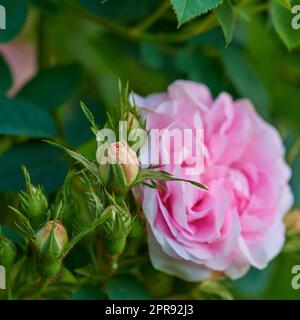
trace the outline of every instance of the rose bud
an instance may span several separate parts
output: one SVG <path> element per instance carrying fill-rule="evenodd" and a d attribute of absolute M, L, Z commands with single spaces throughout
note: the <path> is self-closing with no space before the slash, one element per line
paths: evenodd
<path fill-rule="evenodd" d="M 99 170 L 101 179 L 106 186 L 111 190 L 115 192 L 126 192 L 130 187 L 136 179 L 139 173 L 140 165 L 138 158 L 135 152 L 125 143 L 121 141 L 110 144 L 107 149 L 103 144 L 98 148 L 97 155 L 97 159 L 99 163 Z"/>
<path fill-rule="evenodd" d="M 45 226 L 36 233 L 37 246 L 41 256 L 44 260 L 53 262 L 58 260 L 61 256 L 66 245 L 68 241 L 68 237 L 67 232 L 63 225 L 56 221 L 49 221 Z"/>
<path fill-rule="evenodd" d="M 123 251 L 125 247 L 127 237 L 131 229 L 132 223 L 132 219 L 130 214 L 127 208 L 122 208 L 118 206 L 110 206 L 107 210 L 111 211 L 110 218 L 100 227 L 104 238 L 104 248 L 107 254 L 111 256 L 119 256 Z"/>
<path fill-rule="evenodd" d="M 42 222 L 44 217 L 45 217 L 48 210 L 48 202 L 46 197 L 41 187 L 39 186 L 34 186 L 31 182 L 29 174 L 26 168 L 24 166 L 23 168 L 26 184 L 26 192 L 22 192 L 19 194 L 20 200 L 20 211 L 24 213 L 30 220 L 35 227 Z"/>
<path fill-rule="evenodd" d="M 39 266 L 39 271 L 42 276 L 48 279 L 50 278 L 54 278 L 61 270 L 62 266 L 62 261 L 60 260 L 56 260 L 58 261 L 50 262 L 42 261 L 42 262 Z"/>
<path fill-rule="evenodd" d="M 15 246 L 12 241 L 8 239 L 2 235 L 0 235 L 0 265 L 4 266 L 6 269 L 10 269 L 14 261 L 16 254 L 16 250 Z"/>

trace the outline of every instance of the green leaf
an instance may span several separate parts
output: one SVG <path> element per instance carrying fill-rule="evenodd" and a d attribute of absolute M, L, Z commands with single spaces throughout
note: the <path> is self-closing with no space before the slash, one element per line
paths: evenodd
<path fill-rule="evenodd" d="M 299 265 L 299 255 L 293 255 L 282 253 L 278 257 L 274 262 L 274 272 L 267 291 L 263 296 L 262 299 L 271 300 L 299 300 L 299 290 L 293 289 L 291 282 L 295 274 L 292 273 L 292 269 L 294 265 Z"/>
<path fill-rule="evenodd" d="M 163 171 L 158 171 L 151 169 L 144 169 L 142 170 L 141 170 L 134 184 L 137 184 L 143 182 L 144 180 L 148 180 L 167 181 L 184 182 L 189 183 L 195 186 L 205 190 L 208 190 L 206 186 L 202 184 L 192 180 L 188 180 L 174 177 L 174 176 L 167 172 Z"/>
<path fill-rule="evenodd" d="M 146 290 L 134 277 L 127 275 L 120 275 L 111 279 L 108 284 L 108 295 L 110 300 L 150 300 L 151 298 Z"/>
<path fill-rule="evenodd" d="M 97 135 L 99 128 L 95 121 L 95 119 L 92 113 L 88 108 L 83 102 L 80 102 L 81 108 L 86 117 L 87 118 L 91 125 L 91 129 L 94 134 Z"/>
<path fill-rule="evenodd" d="M 81 75 L 81 71 L 78 65 L 71 65 L 57 66 L 51 69 L 45 70 L 40 73 L 24 86 L 18 94 L 18 97 L 21 97 L 34 103 L 41 108 L 51 110 L 59 106 L 75 95 L 77 89 L 80 82 Z"/>
<path fill-rule="evenodd" d="M 63 182 L 67 171 L 67 163 L 61 159 L 61 152 L 58 150 L 44 143 L 38 142 L 34 142 L 32 143 L 27 143 L 15 146 L 0 156 L 0 191 L 18 192 L 24 188 L 24 179 L 21 166 L 25 165 L 30 173 L 31 179 L 34 184 L 42 184 L 46 191 L 51 192 L 55 191 Z"/>
<path fill-rule="evenodd" d="M 225 0 L 222 5 L 217 8 L 216 10 L 216 14 L 223 31 L 226 43 L 226 46 L 228 46 L 232 40 L 233 34 L 234 34 L 235 22 L 235 17 L 234 13 L 233 8 L 230 1 L 229 0 Z"/>
<path fill-rule="evenodd" d="M 2 0 L 0 4 L 5 8 L 6 16 L 6 29 L 0 31 L 0 43 L 7 42 L 16 36 L 22 29 L 26 21 L 28 12 L 28 0 Z"/>
<path fill-rule="evenodd" d="M 0 83 L 0 94 L 4 94 L 9 90 L 13 83 L 13 81 L 11 73 L 9 68 L 6 62 L 3 57 L 0 56 L 0 76 L 1 74 Z"/>
<path fill-rule="evenodd" d="M 275 91 L 277 91 L 276 86 L 277 86 L 278 72 L 278 68 L 274 68 L 274 65 L 277 65 L 278 61 L 281 61 L 281 53 L 278 47 L 279 42 L 276 34 L 271 29 L 266 27 L 265 21 L 260 17 L 256 16 L 251 18 L 250 22 L 243 23 L 242 27 L 246 30 L 244 38 L 246 40 L 246 44 L 245 51 L 247 52 L 247 56 L 251 61 L 251 65 L 254 69 L 256 73 L 264 84 L 271 95 Z M 298 56 L 297 59 L 298 62 Z"/>
<path fill-rule="evenodd" d="M 288 10 L 280 5 L 274 0 L 273 0 L 271 8 L 271 15 L 273 24 L 276 31 L 281 39 L 289 50 L 291 50 L 299 46 L 300 46 L 300 34 L 299 30 L 293 29 L 292 25 L 292 21 L 295 16 Z M 300 4 L 292 0 L 291 5 Z"/>
<path fill-rule="evenodd" d="M 291 1 L 289 0 L 275 0 L 276 2 L 287 9 L 291 10 Z"/>
<path fill-rule="evenodd" d="M 57 131 L 54 120 L 51 117 L 46 111 L 42 110 L 29 102 L 18 99 L 11 99 L 4 97 L 0 97 L 0 134 L 7 135 L 21 135 L 29 137 L 52 137 L 56 135 Z"/>
<path fill-rule="evenodd" d="M 215 8 L 222 3 L 222 0 L 170 0 L 173 7 L 177 16 L 179 26 L 186 22 Z"/>
<path fill-rule="evenodd" d="M 250 99 L 259 113 L 267 119 L 269 115 L 269 97 L 266 90 L 263 85 L 261 81 L 251 67 L 243 57 L 236 51 L 232 49 L 224 50 L 221 56 L 224 67 L 228 77 L 236 89 L 239 94 L 241 98 L 246 98 Z"/>

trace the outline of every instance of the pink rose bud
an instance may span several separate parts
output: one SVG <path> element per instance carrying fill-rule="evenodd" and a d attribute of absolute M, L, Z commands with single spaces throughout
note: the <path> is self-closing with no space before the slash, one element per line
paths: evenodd
<path fill-rule="evenodd" d="M 107 187 L 113 191 L 118 192 L 127 191 L 136 179 L 139 173 L 140 165 L 138 158 L 135 152 L 125 143 L 121 141 L 110 144 L 107 149 L 102 144 L 98 149 L 98 156 L 100 177 Z"/>
<path fill-rule="evenodd" d="M 38 248 L 41 255 L 45 260 L 50 261 L 54 261 L 58 260 L 61 256 L 66 245 L 68 241 L 68 237 L 67 232 L 63 225 L 56 221 L 49 221 L 44 227 L 37 232 L 36 236 Z"/>

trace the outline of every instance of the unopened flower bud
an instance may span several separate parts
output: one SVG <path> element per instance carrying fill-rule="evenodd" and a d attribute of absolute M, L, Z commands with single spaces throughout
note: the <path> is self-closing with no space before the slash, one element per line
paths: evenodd
<path fill-rule="evenodd" d="M 4 266 L 7 269 L 9 269 L 12 265 L 14 261 L 16 253 L 16 249 L 12 241 L 11 241 L 2 235 L 0 235 L 0 265 Z"/>
<path fill-rule="evenodd" d="M 44 260 L 53 262 L 58 260 L 61 256 L 66 245 L 68 241 L 67 231 L 62 224 L 57 221 L 49 221 L 43 228 L 38 231 L 36 235 L 37 245 L 41 256 Z"/>
<path fill-rule="evenodd" d="M 51 263 L 44 261 L 42 262 L 39 268 L 39 271 L 42 276 L 46 278 L 52 278 L 56 276 L 60 271 L 62 267 L 62 261 L 60 260 L 56 260 L 58 261 L 50 262 Z"/>
<path fill-rule="evenodd" d="M 138 158 L 135 152 L 125 143 L 121 141 L 110 144 L 105 150 L 104 145 L 99 146 L 97 153 L 97 159 L 99 163 L 99 168 L 100 176 L 105 185 L 111 190 L 117 192 L 123 192 L 129 189 L 138 176 L 140 165 Z"/>
<path fill-rule="evenodd" d="M 20 193 L 19 198 L 20 196 L 20 211 L 26 215 L 35 226 L 42 222 L 44 217 L 45 217 L 48 210 L 48 202 L 43 190 L 40 186 L 34 186 L 31 182 L 29 174 L 25 167 L 23 168 L 26 184 L 26 191 Z"/>
<path fill-rule="evenodd" d="M 109 255 L 114 256 L 119 256 L 123 251 L 125 247 L 127 237 L 131 229 L 132 223 L 132 219 L 130 214 L 127 209 L 114 206 L 111 206 L 105 210 L 110 210 L 110 217 L 101 228 L 104 238 L 104 246 L 105 250 Z"/>

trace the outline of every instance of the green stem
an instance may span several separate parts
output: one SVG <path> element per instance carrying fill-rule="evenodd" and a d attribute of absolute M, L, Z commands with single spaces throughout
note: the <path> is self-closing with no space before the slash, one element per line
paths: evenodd
<path fill-rule="evenodd" d="M 73 9 L 77 12 L 79 16 L 94 21 L 114 33 L 134 41 L 162 42 L 166 42 L 175 43 L 185 41 L 190 39 L 198 35 L 211 30 L 218 26 L 218 21 L 213 13 L 206 15 L 201 21 L 188 25 L 184 27 L 178 31 L 170 33 L 151 33 L 139 31 L 139 32 L 136 31 L 136 27 L 130 28 L 126 26 L 115 21 L 112 21 L 104 17 L 95 15 L 87 10 L 83 8 L 79 8 L 74 4 Z M 153 17 L 150 21 L 146 23 L 148 24 L 153 22 Z"/>
<path fill-rule="evenodd" d="M 50 282 L 50 279 L 46 279 L 48 278 L 44 279 L 43 279 L 38 287 L 33 293 L 30 297 L 31 300 L 33 300 L 41 295 L 42 292 L 46 289 Z"/>
<path fill-rule="evenodd" d="M 170 7 L 170 3 L 169 0 L 164 0 L 162 4 L 150 15 L 142 22 L 133 28 L 131 31 L 134 35 L 134 33 L 138 34 L 142 33 L 148 29 L 153 25 L 154 25 L 156 21 L 160 19 Z"/>
<path fill-rule="evenodd" d="M 270 3 L 268 2 L 264 3 L 263 3 L 252 8 L 249 8 L 249 12 L 252 14 L 255 14 L 263 12 L 269 9 L 270 7 Z"/>
<path fill-rule="evenodd" d="M 104 17 L 96 15 L 89 11 L 75 4 L 72 5 L 73 9 L 80 16 L 95 22 L 112 32 L 133 41 L 140 41 L 172 43 L 179 43 L 190 39 L 206 32 L 210 31 L 218 26 L 218 22 L 215 14 L 212 12 L 203 17 L 200 21 L 187 25 L 176 32 L 166 33 L 156 33 L 144 32 L 151 26 L 165 13 L 169 6 L 169 3 L 165 2 L 160 7 L 142 23 L 132 28 L 122 24 L 116 21 L 112 21 Z M 264 11 L 268 9 L 270 5 L 269 3 L 264 3 L 249 9 L 250 14 L 256 14 Z M 246 2 L 241 6 L 246 5 Z"/>
<path fill-rule="evenodd" d="M 10 274 L 8 274 L 7 277 L 7 299 L 9 300 L 13 300 L 12 287 L 12 280 Z"/>

